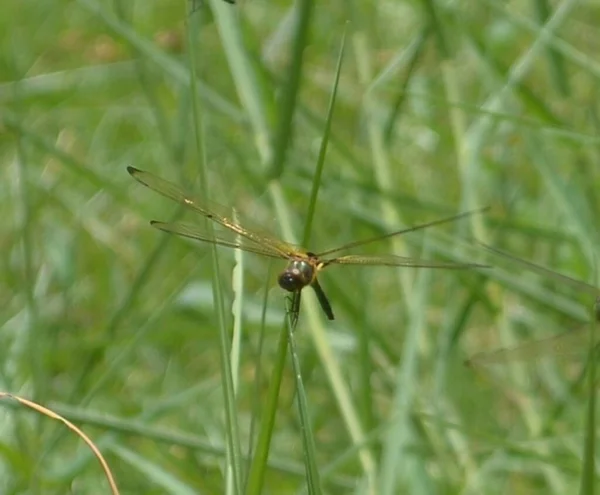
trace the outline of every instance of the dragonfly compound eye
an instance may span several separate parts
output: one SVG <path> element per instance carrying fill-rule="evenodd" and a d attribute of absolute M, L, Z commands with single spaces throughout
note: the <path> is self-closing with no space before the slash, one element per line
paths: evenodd
<path fill-rule="evenodd" d="M 287 291 L 291 292 L 295 292 L 300 290 L 307 285 L 302 278 L 298 273 L 291 271 L 285 271 L 279 276 L 278 281 L 280 287 Z"/>
<path fill-rule="evenodd" d="M 315 269 L 310 262 L 303 260 L 293 260 L 283 272 L 279 275 L 278 282 L 282 288 L 290 292 L 295 292 L 300 290 L 311 283 L 314 279 Z"/>

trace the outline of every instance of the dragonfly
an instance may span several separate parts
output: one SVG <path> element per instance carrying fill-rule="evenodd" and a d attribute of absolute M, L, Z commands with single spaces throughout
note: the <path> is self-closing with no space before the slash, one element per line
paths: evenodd
<path fill-rule="evenodd" d="M 516 346 L 478 353 L 474 355 L 464 363 L 468 366 L 480 367 L 495 364 L 506 364 L 512 362 L 529 361 L 548 356 L 560 356 L 581 355 L 589 350 L 590 338 L 589 325 L 584 325 L 578 328 L 542 339 L 533 340 Z M 522 267 L 550 277 L 569 285 L 576 289 L 596 296 L 593 309 L 593 319 L 600 325 L 600 289 L 587 283 L 559 273 L 537 264 L 516 257 L 502 250 L 480 243 L 486 249 Z M 594 336 L 595 340 L 600 340 L 598 336 Z"/>
<path fill-rule="evenodd" d="M 394 255 L 339 255 L 344 251 L 403 234 L 454 221 L 487 210 L 483 208 L 428 222 L 372 238 L 352 242 L 336 248 L 315 253 L 286 242 L 265 231 L 257 229 L 232 218 L 232 209 L 206 200 L 191 196 L 177 185 L 148 172 L 129 166 L 126 171 L 141 184 L 218 224 L 224 231 L 217 234 L 210 234 L 201 226 L 182 223 L 167 223 L 154 220 L 150 222 L 152 226 L 166 232 L 204 242 L 245 251 L 265 257 L 286 260 L 288 265 L 278 276 L 277 280 L 280 287 L 292 295 L 290 309 L 293 322 L 297 321 L 300 307 L 300 294 L 305 287 L 311 286 L 324 313 L 329 320 L 334 320 L 334 314 L 330 303 L 318 280 L 318 276 L 323 269 L 335 265 L 366 265 L 423 268 L 465 269 L 488 268 L 488 265 L 473 263 L 461 263 L 437 261 L 429 261 Z"/>

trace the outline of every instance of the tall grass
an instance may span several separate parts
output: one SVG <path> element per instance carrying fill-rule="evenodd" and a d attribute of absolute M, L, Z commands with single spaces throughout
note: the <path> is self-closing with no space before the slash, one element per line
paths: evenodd
<path fill-rule="evenodd" d="M 574 356 L 465 367 L 462 362 L 472 354 L 551 335 L 586 324 L 594 299 L 590 294 L 485 252 L 478 240 L 597 287 L 599 169 L 597 27 L 600 16 L 595 6 L 572 1 L 454 4 L 435 2 L 262 2 L 255 0 L 188 2 L 36 1 L 0 5 L 0 195 L 2 266 L 0 273 L 0 390 L 38 401 L 82 427 L 106 455 L 122 493 L 516 493 L 594 493 L 595 385 L 573 387 L 586 363 L 587 339 Z M 337 319 L 326 320 L 310 290 L 304 291 L 299 322 L 292 334 L 285 325 L 285 296 L 276 284 L 277 263 L 164 235 L 148 225 L 149 219 L 168 221 L 181 213 L 176 206 L 138 185 L 125 172 L 129 164 L 179 183 L 196 196 L 229 206 L 283 238 L 318 251 L 489 204 L 491 213 L 369 246 L 368 253 L 391 253 L 437 260 L 488 262 L 492 269 L 458 270 L 330 267 L 320 277 Z M 49 422 L 7 403 L 2 415 L 0 479 L 2 493 L 100 493 L 104 476 L 80 441 Z"/>

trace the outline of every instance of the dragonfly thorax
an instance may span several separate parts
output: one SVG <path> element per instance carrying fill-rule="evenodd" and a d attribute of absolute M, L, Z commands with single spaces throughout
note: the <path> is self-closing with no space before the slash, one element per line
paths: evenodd
<path fill-rule="evenodd" d="M 296 292 L 308 285 L 312 283 L 315 276 L 315 268 L 312 264 L 305 260 L 295 260 L 290 262 L 286 269 L 279 275 L 278 280 L 280 287 L 290 292 Z"/>

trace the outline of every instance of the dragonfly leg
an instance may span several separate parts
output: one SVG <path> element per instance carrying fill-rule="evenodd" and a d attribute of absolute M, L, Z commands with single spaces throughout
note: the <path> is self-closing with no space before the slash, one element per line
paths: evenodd
<path fill-rule="evenodd" d="M 326 315 L 329 320 L 334 320 L 334 315 L 329 301 L 326 295 L 318 282 L 316 278 L 315 278 L 311 285 L 316 294 L 318 301 Z"/>
<path fill-rule="evenodd" d="M 286 296 L 287 306 L 287 313 L 290 319 L 291 328 L 295 328 L 299 319 L 300 301 L 301 291 L 295 291 L 290 296 Z"/>

